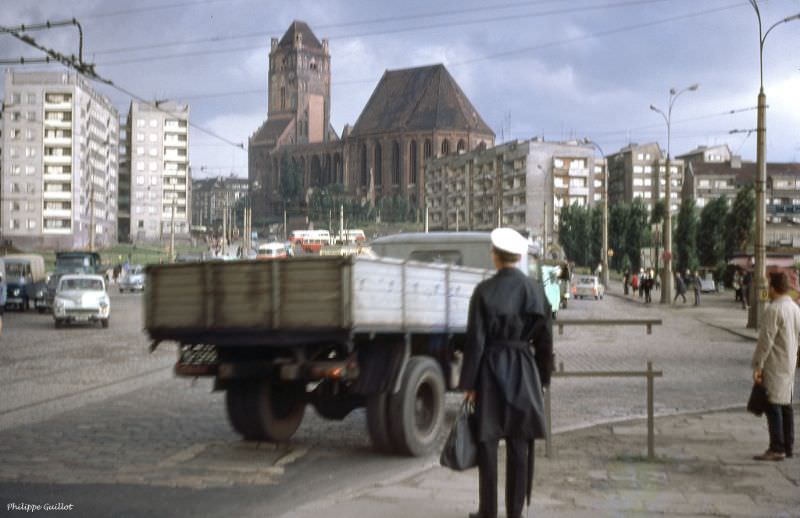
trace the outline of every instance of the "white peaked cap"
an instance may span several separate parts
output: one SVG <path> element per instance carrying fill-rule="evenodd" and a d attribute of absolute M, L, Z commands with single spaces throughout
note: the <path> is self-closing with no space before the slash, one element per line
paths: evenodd
<path fill-rule="evenodd" d="M 520 234 L 516 231 L 510 228 L 497 228 L 491 232 L 491 240 L 493 247 L 499 250 L 513 254 L 520 255 L 526 255 L 528 248 L 528 241 Z"/>

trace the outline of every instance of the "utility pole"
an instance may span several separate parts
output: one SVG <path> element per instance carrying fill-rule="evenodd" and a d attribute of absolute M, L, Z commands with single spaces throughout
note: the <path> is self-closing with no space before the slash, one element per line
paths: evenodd
<path fill-rule="evenodd" d="M 173 197 L 171 207 L 170 233 L 170 240 L 169 255 L 168 259 L 170 263 L 174 262 L 175 254 L 175 210 L 176 198 Z"/>
<path fill-rule="evenodd" d="M 755 283 L 755 289 L 750 289 L 750 306 L 748 317 L 747 327 L 757 330 L 767 297 L 766 258 L 765 236 L 766 232 L 766 209 L 765 196 L 766 174 L 766 99 L 763 83 L 763 51 L 766 38 L 775 27 L 781 24 L 800 19 L 800 13 L 785 18 L 775 23 L 762 35 L 762 22 L 758 5 L 756 0 L 749 0 L 757 14 L 759 29 L 759 47 L 760 85 L 757 108 L 757 176 L 755 184 L 756 188 L 756 225 L 754 249 L 755 261 L 754 274 L 751 283 Z"/>
<path fill-rule="evenodd" d="M 670 88 L 669 95 L 668 109 L 666 113 L 650 104 L 650 109 L 660 114 L 664 119 L 667 129 L 667 153 L 665 165 L 665 208 L 663 237 L 664 247 L 664 267 L 662 271 L 662 287 L 660 303 L 665 304 L 672 304 L 673 281 L 672 270 L 672 259 L 671 190 L 671 158 L 670 154 L 671 134 L 671 115 L 674 104 L 678 97 L 683 93 L 687 91 L 695 91 L 700 87 L 697 83 L 678 91 L 674 88 Z"/>
<path fill-rule="evenodd" d="M 89 252 L 95 252 L 95 224 L 95 210 L 94 189 L 93 174 L 89 171 L 88 178 L 89 176 L 90 188 L 89 193 L 90 200 L 89 204 L 90 208 L 89 239 Z"/>
<path fill-rule="evenodd" d="M 598 150 L 603 158 L 603 172 L 604 176 L 603 185 L 604 192 L 603 194 L 602 217 L 602 236 L 601 259 L 602 268 L 601 277 L 601 281 L 606 289 L 608 289 L 609 278 L 608 257 L 609 259 L 608 237 L 608 162 L 602 149 L 599 144 L 585 137 L 584 142 L 591 145 Z"/>

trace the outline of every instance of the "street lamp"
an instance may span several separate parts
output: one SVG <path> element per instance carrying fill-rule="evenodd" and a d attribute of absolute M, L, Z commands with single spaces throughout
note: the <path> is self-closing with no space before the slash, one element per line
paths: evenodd
<path fill-rule="evenodd" d="M 664 267 L 662 271 L 662 285 L 661 298 L 660 302 L 663 304 L 669 304 L 672 300 L 673 281 L 672 276 L 672 265 L 671 261 L 672 257 L 671 246 L 672 239 L 671 216 L 671 166 L 670 162 L 671 158 L 670 154 L 671 136 L 671 116 L 674 104 L 679 96 L 686 91 L 696 91 L 699 87 L 697 83 L 678 91 L 674 88 L 670 88 L 667 114 L 653 105 L 650 105 L 650 109 L 660 114 L 664 119 L 667 129 L 667 151 L 665 173 L 665 203 L 666 207 L 664 219 L 663 245 Z M 657 189 L 658 194 L 658 169 L 656 169 Z"/>
<path fill-rule="evenodd" d="M 600 145 L 597 143 L 587 138 L 584 138 L 584 143 L 592 146 L 599 151 L 603 158 L 604 180 L 604 187 L 602 213 L 602 237 L 601 260 L 602 264 L 601 281 L 606 289 L 608 289 L 609 277 L 608 258 L 609 260 L 608 237 L 608 165 L 606 157 Z"/>
<path fill-rule="evenodd" d="M 766 223 L 765 189 L 766 179 L 766 122 L 765 118 L 766 106 L 766 98 L 763 86 L 763 48 L 767 36 L 777 25 L 800 19 L 800 13 L 785 18 L 775 23 L 762 33 L 762 24 L 760 12 L 756 0 L 749 0 L 757 15 L 759 28 L 759 50 L 760 88 L 758 96 L 757 127 L 757 163 L 756 194 L 756 228 L 754 248 L 755 262 L 754 280 L 756 284 L 756 290 L 751 290 L 750 309 L 748 315 L 747 328 L 757 328 L 760 315 L 767 297 L 766 270 L 766 252 L 765 245 Z"/>

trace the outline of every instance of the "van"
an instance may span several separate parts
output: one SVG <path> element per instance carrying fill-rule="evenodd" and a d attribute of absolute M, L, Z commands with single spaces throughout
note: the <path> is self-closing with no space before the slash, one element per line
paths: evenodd
<path fill-rule="evenodd" d="M 47 281 L 43 257 L 35 254 L 9 254 L 4 257 L 6 282 L 6 305 L 13 304 L 16 308 L 25 311 L 33 306 L 40 312 L 45 312 L 46 306 Z"/>

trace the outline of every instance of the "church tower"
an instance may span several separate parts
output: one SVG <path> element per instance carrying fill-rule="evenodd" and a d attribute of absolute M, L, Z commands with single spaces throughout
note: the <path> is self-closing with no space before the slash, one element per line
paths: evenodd
<path fill-rule="evenodd" d="M 287 119 L 294 120 L 294 142 L 298 144 L 324 142 L 328 142 L 328 130 L 330 122 L 330 57 L 327 39 L 319 41 L 304 21 L 294 21 L 280 40 L 272 38 L 269 58 L 268 87 L 268 119 Z"/>

